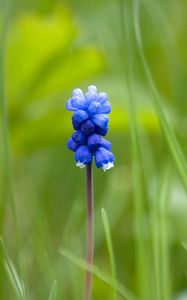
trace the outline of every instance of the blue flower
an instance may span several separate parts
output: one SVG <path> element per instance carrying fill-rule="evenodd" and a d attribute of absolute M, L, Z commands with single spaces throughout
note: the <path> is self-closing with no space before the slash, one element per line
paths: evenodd
<path fill-rule="evenodd" d="M 104 172 L 105 171 L 113 167 L 114 167 L 114 163 L 115 159 L 113 153 L 112 153 L 104 148 L 105 147 L 101 147 L 96 150 L 94 155 L 95 159 L 96 166 L 99 168 L 103 168 Z"/>
<path fill-rule="evenodd" d="M 95 132 L 103 136 L 105 136 L 107 134 L 108 130 L 108 126 L 104 128 L 101 128 L 97 126 L 95 126 Z"/>
<path fill-rule="evenodd" d="M 109 117 L 104 114 L 96 114 L 94 115 L 93 115 L 91 119 L 95 125 L 97 125 L 99 128 L 104 129 L 108 127 L 108 125 Z"/>
<path fill-rule="evenodd" d="M 77 121 L 74 115 L 73 114 L 72 119 L 73 128 L 76 130 L 80 129 L 81 127 L 80 123 L 78 122 Z"/>
<path fill-rule="evenodd" d="M 76 165 L 80 167 L 81 168 L 85 167 L 85 165 L 90 164 L 92 160 L 92 154 L 89 149 L 88 146 L 84 145 L 82 146 L 80 146 L 76 151 L 74 156 L 76 161 Z"/>
<path fill-rule="evenodd" d="M 98 134 L 94 133 L 95 134 L 90 135 L 87 140 L 87 144 L 90 150 L 91 152 L 92 150 L 92 152 L 96 150 L 101 146 L 101 142 L 102 142 L 101 138 Z"/>
<path fill-rule="evenodd" d="M 73 97 L 66 102 L 66 107 L 68 110 L 73 112 L 72 121 L 73 127 L 76 131 L 72 135 L 72 136 L 67 143 L 67 147 L 71 150 L 75 152 L 74 157 L 76 161 L 76 165 L 82 168 L 86 165 L 91 163 L 93 158 L 95 158 L 96 167 L 101 168 L 105 171 L 109 169 L 114 166 L 114 155 L 110 152 L 111 148 L 111 143 L 103 137 L 101 137 L 106 135 L 108 131 L 108 126 L 109 118 L 106 114 L 110 113 L 111 109 L 111 106 L 108 100 L 107 94 L 103 92 L 98 93 L 97 88 L 93 85 L 89 86 L 86 94 L 83 93 L 81 89 L 78 88 L 73 90 L 72 96 Z"/>
<path fill-rule="evenodd" d="M 86 142 L 86 136 L 81 130 L 77 130 L 72 136 L 72 138 L 75 143 L 79 145 L 84 145 Z"/>
<path fill-rule="evenodd" d="M 84 121 L 88 119 L 89 117 L 88 113 L 86 111 L 82 110 L 78 110 L 74 112 L 74 118 L 77 123 L 80 124 Z"/>
<path fill-rule="evenodd" d="M 81 131 L 85 133 L 86 135 L 90 135 L 91 134 L 95 131 L 95 127 L 94 123 L 90 120 L 87 120 L 81 124 Z"/>
<path fill-rule="evenodd" d="M 108 128 L 107 127 L 109 118 L 105 115 L 111 112 L 111 106 L 108 100 L 107 94 L 102 92 L 100 93 L 97 92 L 97 88 L 93 85 L 92 85 L 88 87 L 88 92 L 84 95 L 81 89 L 74 89 L 72 94 L 72 98 L 71 98 L 66 102 L 66 106 L 67 110 L 72 111 L 74 112 L 73 119 L 73 124 L 75 129 L 78 129 L 79 125 L 80 124 L 85 121 L 89 119 L 94 124 L 102 129 Z"/>
<path fill-rule="evenodd" d="M 67 147 L 71 150 L 75 152 L 78 148 L 80 146 L 75 142 L 74 141 L 72 138 L 70 138 L 67 143 Z"/>
<path fill-rule="evenodd" d="M 93 134 L 91 134 L 87 139 L 87 144 L 90 150 L 90 151 L 94 152 L 95 151 L 100 147 L 102 147 L 108 150 L 111 150 L 111 143 L 107 140 L 103 138 L 101 138 L 101 136 L 95 133 Z"/>
<path fill-rule="evenodd" d="M 107 140 L 103 138 L 101 138 L 101 147 L 102 147 L 110 151 L 112 147 L 110 142 Z"/>

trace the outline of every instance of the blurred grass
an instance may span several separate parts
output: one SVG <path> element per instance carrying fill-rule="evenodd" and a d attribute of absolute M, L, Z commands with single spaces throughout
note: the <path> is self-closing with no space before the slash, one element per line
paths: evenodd
<path fill-rule="evenodd" d="M 154 106 L 160 121 L 162 128 L 167 140 L 169 148 L 172 154 L 177 167 L 184 183 L 185 187 L 187 187 L 187 163 L 184 155 L 173 130 L 170 126 L 163 109 L 162 106 L 162 101 L 153 80 L 146 59 L 143 46 L 141 35 L 139 19 L 139 4 L 137 1 L 133 1 L 134 7 L 134 22 L 136 38 L 137 44 L 140 54 L 143 66 L 147 77 L 148 87 L 149 87 L 152 94 L 152 98 Z"/>
<path fill-rule="evenodd" d="M 80 87 L 85 90 L 90 83 L 96 84 L 98 88 L 107 92 L 113 108 L 110 123 L 109 139 L 111 139 L 116 159 L 116 166 L 112 171 L 105 174 L 95 168 L 95 257 L 96 271 L 94 280 L 93 299 L 114 299 L 115 294 L 111 289 L 117 290 L 117 299 L 180 300 L 186 297 L 186 275 L 187 259 L 185 247 L 187 243 L 186 200 L 186 152 L 187 148 L 186 95 L 187 66 L 186 55 L 186 3 L 175 0 L 139 1 L 120 0 L 121 6 L 114 0 L 89 2 L 81 0 L 59 2 L 50 0 L 40 1 L 17 0 L 9 6 L 9 15 L 6 19 L 1 6 L 10 2 L 1 0 L 1 4 L 0 106 L 0 164 L 0 228 L 7 251 L 11 268 L 8 274 L 16 275 L 21 284 L 26 272 L 25 285 L 27 299 L 62 299 L 75 300 L 81 299 L 86 264 L 77 257 L 84 257 L 85 231 L 84 172 L 75 168 L 72 155 L 66 148 L 65 143 L 72 131 L 70 116 L 65 110 L 65 102 L 71 94 L 73 88 Z M 14 276 L 8 276 L 4 267 L 7 255 L 1 253 L 0 299 L 15 299 L 16 293 L 11 281 Z M 106 210 L 110 228 L 102 229 L 101 208 Z M 72 264 L 64 259 L 57 253 L 59 248 L 72 249 L 62 253 L 75 263 Z M 13 218 L 11 204 L 11 190 L 13 194 L 17 215 Z M 16 218 L 18 223 L 19 248 L 15 236 L 15 224 Z M 115 282 L 114 259 L 119 280 Z M 58 292 L 54 283 L 58 281 Z M 109 246 L 112 239 L 113 249 Z M 105 242 L 107 233 L 107 248 Z"/>
<path fill-rule="evenodd" d="M 56 299 L 57 291 L 57 285 L 56 281 L 54 281 L 50 294 L 48 300 L 55 300 Z"/>
<path fill-rule="evenodd" d="M 107 214 L 104 208 L 102 208 L 101 212 L 101 216 L 104 230 L 105 234 L 105 238 L 106 240 L 109 257 L 110 264 L 111 268 L 111 274 L 113 278 L 114 284 L 114 298 L 112 299 L 116 300 L 117 298 L 116 288 L 115 283 L 117 275 L 116 272 L 115 260 L 114 256 L 113 245 L 111 237 L 110 228 L 108 219 Z"/>
<path fill-rule="evenodd" d="M 95 266 L 93 268 L 93 274 L 110 286 L 117 290 L 120 295 L 125 299 L 130 300 L 137 300 L 137 298 L 125 287 L 121 284 L 116 281 L 114 281 L 114 279 L 108 275 L 102 272 Z M 82 268 L 89 271 L 92 269 L 92 266 L 87 265 L 84 260 L 82 260 L 78 258 L 73 255 L 68 251 L 64 249 L 62 249 L 61 251 L 60 249 L 60 254 L 66 258 L 67 258 L 72 262 Z"/>
<path fill-rule="evenodd" d="M 6 249 L 4 243 L 2 239 L 0 240 L 1 244 L 1 248 L 2 247 L 5 259 L 4 265 L 5 263 L 5 269 L 14 289 L 16 294 L 17 294 L 18 299 L 22 300 L 26 300 L 25 288 L 23 280 L 19 278 L 18 274 L 13 263 L 12 262 Z"/>
<path fill-rule="evenodd" d="M 133 84 L 134 80 L 133 61 L 133 55 L 132 50 L 134 45 L 132 39 L 132 29 L 130 15 L 130 6 L 128 1 L 120 1 L 119 9 L 121 18 L 121 22 L 122 32 L 123 38 L 126 38 L 127 51 L 128 59 L 128 63 L 124 65 L 124 73 L 128 75 L 126 75 L 127 86 L 129 87 L 129 93 L 128 100 L 130 131 L 132 146 L 132 182 L 134 187 L 133 191 L 134 209 L 134 215 L 135 245 L 136 269 L 136 275 L 137 289 L 141 299 L 150 299 L 150 291 L 148 282 L 149 278 L 146 276 L 149 272 L 148 262 L 147 257 L 149 256 L 144 237 L 144 205 L 145 207 L 144 198 L 144 175 L 142 171 L 142 161 L 140 149 L 140 136 L 138 130 L 137 117 L 134 91 Z M 122 53 L 123 61 L 126 60 Z"/>

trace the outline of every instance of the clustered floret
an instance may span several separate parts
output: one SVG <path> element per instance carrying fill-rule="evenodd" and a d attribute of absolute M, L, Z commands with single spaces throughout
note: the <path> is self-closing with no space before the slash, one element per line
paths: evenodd
<path fill-rule="evenodd" d="M 78 88 L 73 90 L 72 96 L 66 103 L 66 108 L 74 113 L 72 117 L 72 121 L 73 127 L 76 130 L 68 141 L 67 144 L 68 148 L 75 153 L 74 157 L 76 161 L 76 165 L 82 168 L 86 165 L 91 163 L 93 158 L 95 159 L 96 166 L 103 169 L 105 171 L 113 167 L 115 158 L 111 151 L 111 143 L 103 137 L 108 133 L 108 127 L 109 117 L 105 114 L 109 114 L 111 111 L 111 106 L 108 100 L 107 94 L 103 92 L 98 93 L 97 89 L 94 85 L 90 85 L 88 89 L 87 93 L 84 95 L 81 89 Z"/>

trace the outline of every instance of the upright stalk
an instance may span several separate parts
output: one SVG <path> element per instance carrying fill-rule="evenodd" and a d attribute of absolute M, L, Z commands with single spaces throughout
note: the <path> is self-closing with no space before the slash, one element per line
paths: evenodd
<path fill-rule="evenodd" d="M 92 164 L 88 164 L 86 167 L 86 202 L 87 222 L 87 231 L 86 260 L 87 264 L 92 266 L 93 265 L 94 253 L 94 208 L 93 187 L 93 181 Z M 91 270 L 86 272 L 85 285 L 84 300 L 89 300 L 91 299 L 92 281 L 92 274 Z"/>

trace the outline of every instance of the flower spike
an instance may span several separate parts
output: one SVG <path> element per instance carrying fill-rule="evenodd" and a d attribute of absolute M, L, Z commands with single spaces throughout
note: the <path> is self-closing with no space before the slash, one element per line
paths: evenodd
<path fill-rule="evenodd" d="M 95 158 L 96 167 L 101 168 L 105 171 L 109 169 L 114 166 L 114 156 L 111 152 L 111 143 L 107 140 L 101 137 L 106 135 L 108 131 L 108 127 L 109 117 L 107 116 L 111 111 L 111 106 L 108 100 L 107 94 L 103 92 L 98 92 L 96 86 L 90 85 L 87 92 L 84 94 L 82 90 L 78 88 L 74 89 L 72 93 L 72 97 L 66 103 L 66 109 L 73 112 L 72 121 L 73 127 L 76 131 L 73 133 L 72 137 L 68 140 L 67 145 L 69 149 L 75 152 L 76 165 L 82 168 L 83 167 L 91 163 L 93 158 Z"/>

